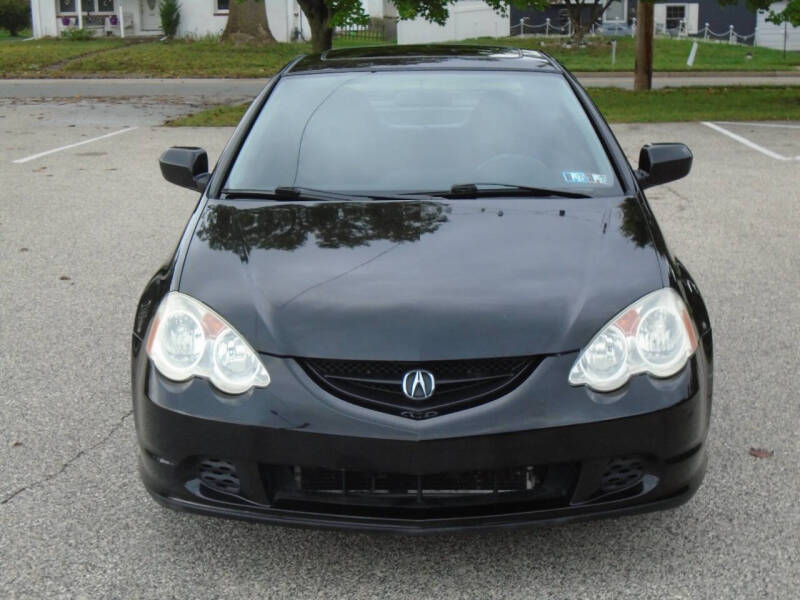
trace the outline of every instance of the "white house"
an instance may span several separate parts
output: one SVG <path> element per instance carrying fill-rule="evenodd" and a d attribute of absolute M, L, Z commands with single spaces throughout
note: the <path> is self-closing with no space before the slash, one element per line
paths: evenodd
<path fill-rule="evenodd" d="M 800 50 L 800 27 L 794 27 L 787 23 L 779 24 L 770 23 L 767 19 L 769 11 L 759 10 L 757 16 L 756 37 L 755 41 L 756 45 L 778 49 L 786 49 L 787 51 Z M 776 12 L 779 12 L 785 9 L 787 3 L 785 1 L 772 4 L 770 9 Z"/>
<path fill-rule="evenodd" d="M 94 30 L 96 35 L 161 36 L 159 0 L 31 0 L 33 35 L 38 38 L 47 36 L 58 37 L 63 30 L 84 27 Z M 424 43 L 455 40 L 483 36 L 505 36 L 509 34 L 509 18 L 500 16 L 481 0 L 460 0 L 449 7 L 450 17 L 444 26 L 435 25 L 422 19 L 398 22 L 398 43 Z M 221 33 L 226 23 L 230 0 L 181 0 L 181 18 L 177 36 L 199 37 Z M 310 27 L 296 0 L 264 0 L 271 32 L 278 41 L 310 40 Z M 391 0 L 361 0 L 365 10 L 372 18 L 397 17 L 397 11 Z"/>
<path fill-rule="evenodd" d="M 499 14 L 482 0 L 460 0 L 454 4 L 449 5 L 449 18 L 443 26 L 431 23 L 421 18 L 398 22 L 397 31 L 397 44 L 431 43 L 451 41 L 480 37 L 502 37 L 510 35 L 510 18 L 508 13 L 504 16 Z"/>
<path fill-rule="evenodd" d="M 63 30 L 82 26 L 95 30 L 97 35 L 120 35 L 120 24 L 124 25 L 124 35 L 148 36 L 162 35 L 159 11 L 159 0 L 31 0 L 33 33 L 34 37 L 59 36 Z M 181 18 L 177 36 L 202 36 L 221 33 L 225 27 L 230 0 L 181 0 Z M 289 41 L 299 36 L 310 40 L 310 27 L 296 0 L 264 0 L 271 32 L 278 41 Z"/>

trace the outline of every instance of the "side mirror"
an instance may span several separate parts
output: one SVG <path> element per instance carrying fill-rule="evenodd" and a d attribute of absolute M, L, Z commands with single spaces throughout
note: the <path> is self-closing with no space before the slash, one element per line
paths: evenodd
<path fill-rule="evenodd" d="M 693 156 L 690 150 L 686 145 L 679 143 L 662 143 L 658 144 L 649 144 L 642 147 L 639 158 L 639 167 L 636 173 L 636 177 L 642 189 L 670 182 L 685 177 L 690 171 L 692 164 Z"/>
<path fill-rule="evenodd" d="M 171 147 L 160 156 L 159 163 L 163 177 L 171 183 L 197 191 L 203 192 L 210 178 L 207 153 L 204 149 L 195 147 Z"/>

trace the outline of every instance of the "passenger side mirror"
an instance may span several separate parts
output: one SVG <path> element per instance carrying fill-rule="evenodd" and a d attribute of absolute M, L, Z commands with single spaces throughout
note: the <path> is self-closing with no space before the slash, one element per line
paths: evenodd
<path fill-rule="evenodd" d="M 677 143 L 662 143 L 658 144 L 649 144 L 642 147 L 639 158 L 639 167 L 635 174 L 639 184 L 642 189 L 666 183 L 685 177 L 690 171 L 692 164 L 693 156 L 690 150 L 685 144 Z"/>
<path fill-rule="evenodd" d="M 163 177 L 171 183 L 197 191 L 203 192 L 210 178 L 207 153 L 204 149 L 196 147 L 171 147 L 160 156 L 159 163 Z"/>

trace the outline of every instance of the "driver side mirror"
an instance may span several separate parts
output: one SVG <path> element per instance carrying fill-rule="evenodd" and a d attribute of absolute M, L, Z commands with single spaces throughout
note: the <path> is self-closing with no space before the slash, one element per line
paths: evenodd
<path fill-rule="evenodd" d="M 171 183 L 203 193 L 210 178 L 207 153 L 204 149 L 196 147 L 171 147 L 162 154 L 159 160 L 159 164 L 163 177 Z"/>
<path fill-rule="evenodd" d="M 693 159 L 692 151 L 684 144 L 678 143 L 661 143 L 659 144 L 649 144 L 642 147 L 639 158 L 639 167 L 635 174 L 639 184 L 642 189 L 670 182 L 684 177 L 690 172 Z"/>

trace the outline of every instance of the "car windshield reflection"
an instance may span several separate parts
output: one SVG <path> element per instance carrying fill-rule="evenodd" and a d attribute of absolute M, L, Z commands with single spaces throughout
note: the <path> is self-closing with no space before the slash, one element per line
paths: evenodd
<path fill-rule="evenodd" d="M 393 72 L 355 72 L 286 76 L 278 82 L 248 135 L 223 187 L 227 189 L 268 190 L 285 187 L 356 193 L 381 189 L 387 194 L 411 190 L 445 190 L 460 182 L 505 182 L 519 186 L 548 189 L 586 196 L 610 196 L 622 194 L 605 150 L 575 94 L 561 74 L 543 73 L 453 71 L 401 71 Z"/>

